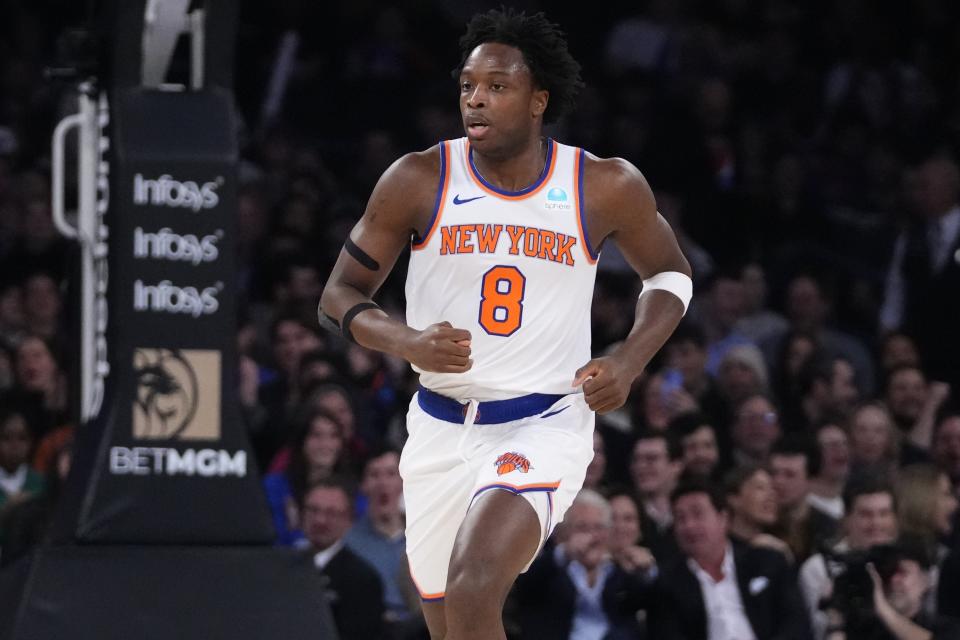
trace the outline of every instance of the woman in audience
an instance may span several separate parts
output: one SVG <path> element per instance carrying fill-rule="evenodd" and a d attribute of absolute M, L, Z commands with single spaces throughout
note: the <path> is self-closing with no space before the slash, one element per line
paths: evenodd
<path fill-rule="evenodd" d="M 290 447 L 289 462 L 285 470 L 269 473 L 263 480 L 277 535 L 276 543 L 283 546 L 298 546 L 305 541 L 300 527 L 298 507 L 308 486 L 318 481 L 335 475 L 350 477 L 350 469 L 344 445 L 344 428 L 337 415 L 320 408 L 314 408 L 308 412 L 298 425 L 295 437 Z"/>
<path fill-rule="evenodd" d="M 781 552 L 792 561 L 792 555 L 786 542 L 766 532 L 776 523 L 778 512 L 776 496 L 770 474 L 762 465 L 746 465 L 733 468 L 727 475 L 725 481 L 725 492 L 730 515 L 729 533 L 732 539 L 745 543 L 772 548 Z"/>
<path fill-rule="evenodd" d="M 896 485 L 897 501 L 897 511 L 901 535 L 910 537 L 924 545 L 931 560 L 931 588 L 926 606 L 929 613 L 937 613 L 937 587 L 943 577 L 943 585 L 949 593 L 943 596 L 946 600 L 960 598 L 957 588 L 960 583 L 960 576 L 955 575 L 957 569 L 955 560 L 946 563 L 951 550 L 942 542 L 952 531 L 954 517 L 958 508 L 958 501 L 952 490 L 950 480 L 944 472 L 929 464 L 914 464 L 901 469 Z M 945 567 L 949 575 L 943 575 Z"/>

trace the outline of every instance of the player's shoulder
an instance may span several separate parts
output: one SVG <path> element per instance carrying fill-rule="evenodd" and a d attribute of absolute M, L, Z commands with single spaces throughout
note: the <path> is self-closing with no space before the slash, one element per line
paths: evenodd
<path fill-rule="evenodd" d="M 597 156 L 585 150 L 584 155 L 584 178 L 601 181 L 608 183 L 610 187 L 620 186 L 627 187 L 632 185 L 649 187 L 646 180 L 641 172 L 632 162 L 620 157 L 612 157 L 606 158 Z"/>
<path fill-rule="evenodd" d="M 626 201 L 634 205 L 649 205 L 642 208 L 655 208 L 653 192 L 642 172 L 632 162 L 620 157 L 601 158 L 589 152 L 585 152 L 583 169 L 584 195 L 586 199 L 594 204 L 594 208 L 619 210 Z"/>
<path fill-rule="evenodd" d="M 438 176 L 441 168 L 441 149 L 443 142 L 434 145 L 424 150 L 409 152 L 398 158 L 385 172 L 384 177 L 402 181 L 409 180 L 418 180 L 430 176 Z"/>

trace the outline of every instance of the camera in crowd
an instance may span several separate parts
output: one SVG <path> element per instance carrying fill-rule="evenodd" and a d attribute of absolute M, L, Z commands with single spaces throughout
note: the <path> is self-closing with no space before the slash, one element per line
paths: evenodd
<path fill-rule="evenodd" d="M 876 615 L 874 605 L 874 585 L 867 568 L 869 564 L 873 565 L 885 589 L 898 569 L 901 560 L 912 559 L 925 566 L 929 565 L 926 550 L 920 546 L 904 540 L 893 544 L 878 545 L 866 550 L 843 552 L 827 549 L 822 550 L 828 573 L 833 581 L 832 595 L 821 602 L 821 609 L 837 611 L 842 617 L 844 630 L 848 638 L 868 640 L 872 638 L 890 638 L 884 626 Z"/>

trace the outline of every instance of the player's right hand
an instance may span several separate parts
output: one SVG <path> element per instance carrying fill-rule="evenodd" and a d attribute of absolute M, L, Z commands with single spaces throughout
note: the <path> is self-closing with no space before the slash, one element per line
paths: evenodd
<path fill-rule="evenodd" d="M 471 334 L 466 330 L 454 328 L 449 322 L 444 321 L 429 326 L 423 330 L 415 333 L 405 346 L 403 353 L 406 359 L 421 370 L 439 373 L 462 373 L 469 370 L 472 366 L 470 342 Z"/>

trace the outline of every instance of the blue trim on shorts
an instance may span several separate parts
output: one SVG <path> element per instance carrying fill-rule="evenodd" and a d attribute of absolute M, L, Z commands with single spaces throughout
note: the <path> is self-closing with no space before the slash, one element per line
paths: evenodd
<path fill-rule="evenodd" d="M 545 411 L 565 396 L 561 394 L 530 394 L 511 399 L 480 402 L 474 424 L 481 425 L 504 423 L 537 415 Z M 424 412 L 433 417 L 448 422 L 463 424 L 465 420 L 467 405 L 456 400 L 439 394 L 421 386 L 417 395 L 419 405 Z"/>

